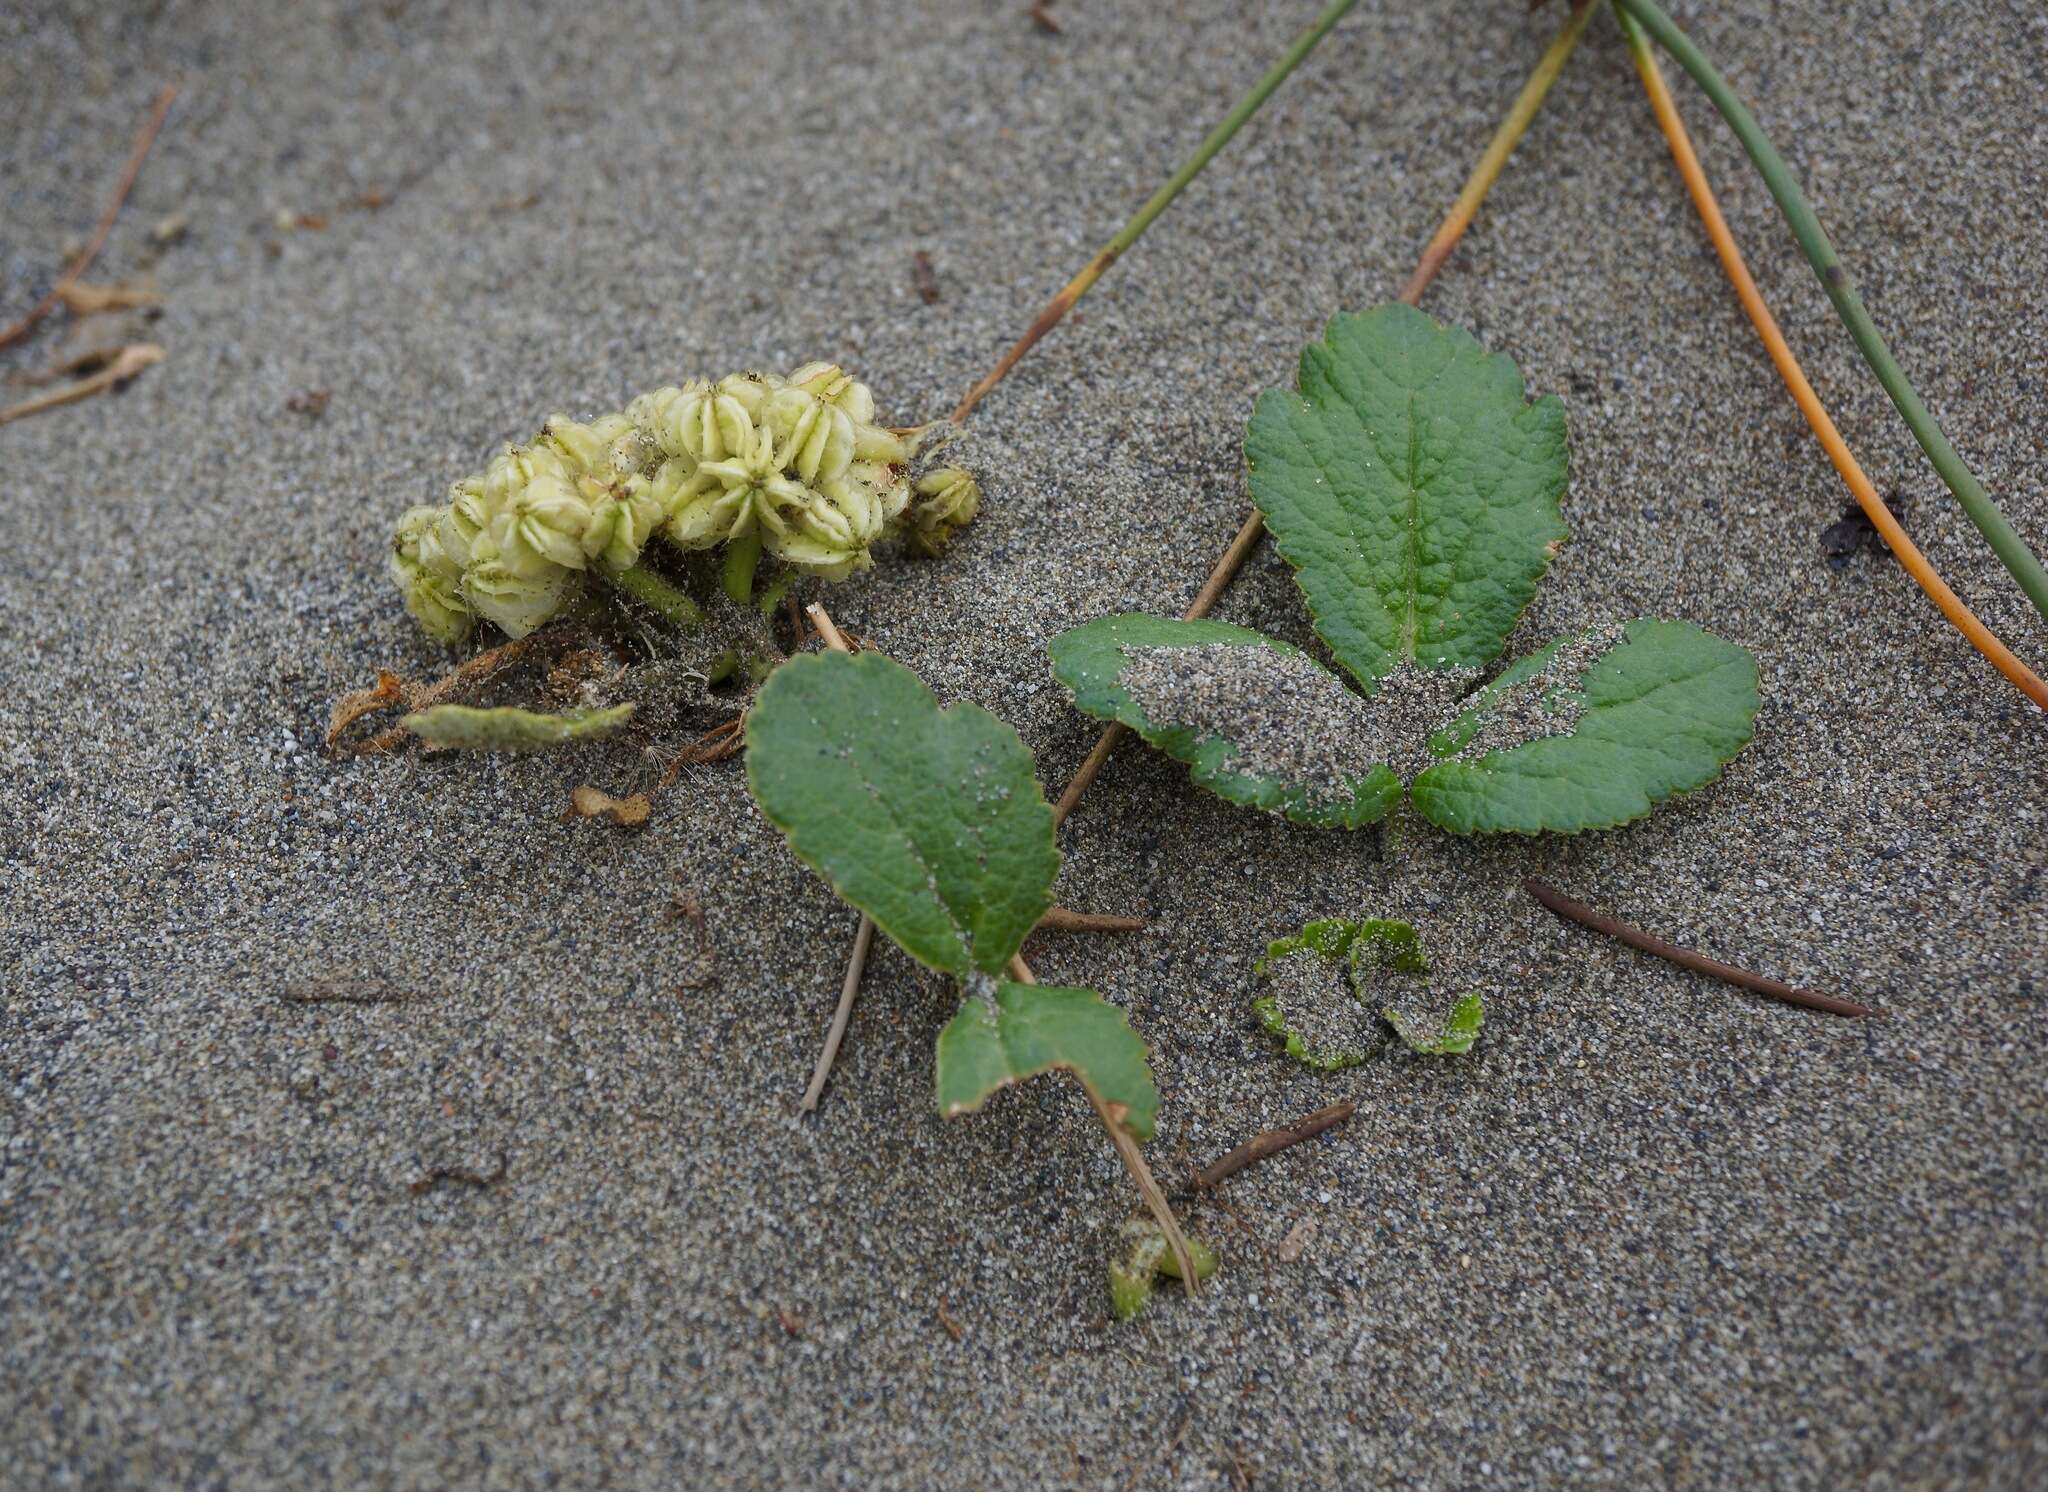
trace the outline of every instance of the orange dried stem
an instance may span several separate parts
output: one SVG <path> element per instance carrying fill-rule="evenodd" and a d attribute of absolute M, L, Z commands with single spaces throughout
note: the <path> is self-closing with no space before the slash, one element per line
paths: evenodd
<path fill-rule="evenodd" d="M 1679 171 L 1736 295 L 1806 420 L 1864 513 L 1904 568 L 1954 626 L 2026 696 L 2048 710 L 2048 685 L 2005 646 L 1944 582 L 1900 526 L 1857 461 L 1805 375 L 1758 290 L 1721 211 L 1646 38 L 1624 12 L 1623 19 L 1636 66 Z"/>

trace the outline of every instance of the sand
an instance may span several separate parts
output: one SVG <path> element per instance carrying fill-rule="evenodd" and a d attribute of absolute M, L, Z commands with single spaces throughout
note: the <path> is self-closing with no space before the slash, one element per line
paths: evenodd
<path fill-rule="evenodd" d="M 318 745 L 331 700 L 388 666 L 418 678 L 443 668 L 382 574 L 389 523 L 555 409 L 586 416 L 681 375 L 837 358 L 869 380 L 892 423 L 940 415 L 1304 22 L 1312 6 L 1059 0 L 1051 36 L 1020 5 L 585 6 L 493 17 L 420 4 L 11 9 L 0 21 L 0 306 L 25 308 L 98 213 L 136 125 L 166 77 L 185 90 L 93 278 L 157 277 L 162 317 L 84 335 L 147 335 L 169 354 L 123 395 L 0 428 L 8 540 L 0 566 L 0 1451 L 17 1486 L 1178 1486 L 1569 1485 L 2036 1486 L 2048 1473 L 2048 1014 L 2048 724 L 1963 644 L 1880 549 L 1828 561 L 1845 494 L 1756 347 L 1685 202 L 1612 25 L 1599 20 L 1473 233 L 1426 298 L 1569 405 L 1572 535 L 1511 646 L 1642 613 L 1692 619 L 1758 653 L 1766 698 L 1755 744 L 1713 786 L 1629 829 L 1566 840 L 1347 837 L 1232 808 L 1129 742 L 1063 832 L 1065 904 L 1152 917 L 1139 936 L 1039 935 L 1028 950 L 1041 979 L 1099 987 L 1151 1043 L 1163 1095 L 1153 1165 L 1174 1176 L 1269 1124 L 1351 1097 L 1358 1117 L 1186 1211 L 1225 1262 L 1197 1302 L 1163 1291 L 1134 1327 L 1107 1331 L 1105 1266 L 1135 1197 L 1073 1085 L 1040 1080 L 941 1123 L 930 1090 L 945 992 L 893 949 L 879 948 L 822 1109 L 793 1124 L 855 926 L 750 808 L 736 763 L 693 769 L 640 832 L 558 817 L 577 782 L 623 790 L 644 765 L 627 743 L 564 760 L 325 759 Z M 983 513 L 938 563 L 887 563 L 830 593 L 838 621 L 1019 728 L 1055 792 L 1095 738 L 1052 683 L 1043 644 L 1080 619 L 1182 606 L 1245 513 L 1241 427 L 1329 315 L 1391 296 L 1559 18 L 1510 0 L 1363 4 L 1125 261 L 977 412 L 956 455 L 982 475 Z M 2048 547 L 2048 242 L 2038 218 L 2048 17 L 2009 3 L 1730 4 L 1678 9 L 1777 135 L 1931 406 L 2024 534 Z M 1313 915 L 1413 916 L 1445 980 L 1487 991 L 1486 1032 L 1468 1059 L 1387 1056 L 1333 1077 L 1289 1067 L 1251 1023 L 1254 958 Z M 1947 579 L 2022 656 L 2048 660 L 2048 635 L 1928 471 L 1709 111 L 1680 93 L 1761 283 L 1850 441 Z M 1515 888 L 1531 872 L 1672 938 L 1890 1011 L 1860 1024 L 1766 1004 L 1562 925 Z M 1217 615 L 1310 646 L 1304 609 L 1278 558 L 1262 549 Z M 39 367 L 71 346 L 59 321 L 0 364 Z M 700 900 L 717 974 L 708 984 L 679 895 Z M 396 1003 L 295 1003 L 318 980 Z"/>

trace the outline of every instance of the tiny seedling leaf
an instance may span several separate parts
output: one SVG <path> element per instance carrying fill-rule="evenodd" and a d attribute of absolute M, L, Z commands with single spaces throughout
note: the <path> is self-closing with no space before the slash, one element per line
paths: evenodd
<path fill-rule="evenodd" d="M 1219 622 L 1171 620 L 1138 613 L 1101 618 L 1057 635 L 1049 649 L 1056 677 L 1082 712 L 1121 723 L 1190 768 L 1193 782 L 1228 801 L 1273 811 L 1310 826 L 1354 828 L 1379 820 L 1399 801 L 1403 785 L 1380 758 L 1371 705 L 1301 651 L 1251 630 Z"/>
<path fill-rule="evenodd" d="M 959 974 L 1001 971 L 1050 904 L 1059 863 L 1052 816 L 1038 785 L 1030 752 L 1011 728 L 977 705 L 964 702 L 945 709 L 912 671 L 878 654 L 801 656 L 775 669 L 746 720 L 749 789 L 767 817 L 785 833 L 794 851 L 910 954 L 931 967 Z"/>
<path fill-rule="evenodd" d="M 606 709 L 580 709 L 558 714 L 535 712 L 513 707 L 483 708 L 442 704 L 404 717 L 400 724 L 422 739 L 430 748 L 507 752 L 537 751 L 607 736 L 625 724 L 636 708 L 629 702 Z"/>
<path fill-rule="evenodd" d="M 1346 1018 L 1358 1015 L 1350 999 L 1358 994 L 1354 968 L 1362 936 L 1372 946 L 1394 929 L 1406 929 L 1411 944 L 1415 934 L 1405 923 L 1330 918 L 1309 922 L 1299 933 L 1270 942 L 1266 956 L 1256 963 L 1253 971 L 1268 982 L 1268 992 L 1253 1000 L 1252 1011 L 1264 1029 L 1283 1043 L 1287 1055 L 1303 1065 L 1323 1071 L 1336 1071 L 1362 1064 L 1385 1044 L 1379 1032 L 1367 1037 L 1348 1032 Z"/>
<path fill-rule="evenodd" d="M 1113 1319 L 1126 1322 L 1138 1315 L 1149 1301 L 1157 1275 L 1178 1279 L 1181 1270 L 1159 1225 L 1150 1218 L 1133 1218 L 1124 1223 L 1118 1233 L 1126 1248 L 1121 1256 L 1111 1258 L 1109 1277 Z M 1220 1261 L 1214 1249 L 1191 1235 L 1185 1239 L 1197 1279 L 1206 1280 L 1214 1274 Z"/>
<path fill-rule="evenodd" d="M 1746 651 L 1688 623 L 1638 619 L 1621 631 L 1618 643 L 1598 631 L 1560 641 L 1520 661 L 1484 690 L 1429 743 L 1437 761 L 1418 776 L 1411 789 L 1414 804 L 1429 820 L 1450 831 L 1568 832 L 1617 826 L 1646 815 L 1656 802 L 1706 784 L 1749 742 L 1760 701 L 1756 660 Z"/>
<path fill-rule="evenodd" d="M 1411 1051 L 1425 1055 L 1454 1055 L 1468 1052 L 1478 1037 L 1483 1018 L 1483 1006 L 1480 994 L 1473 990 L 1459 998 L 1447 1019 L 1437 1029 L 1410 1019 L 1393 1006 L 1384 1007 L 1381 1014 Z"/>
<path fill-rule="evenodd" d="M 1130 1028 L 1124 1012 L 1088 989 L 995 982 L 992 997 L 971 989 L 938 1040 L 936 1070 L 939 1108 L 946 1118 L 977 1110 L 996 1089 L 1056 1068 L 1071 1071 L 1138 1140 L 1151 1138 L 1158 1097 L 1147 1063 L 1147 1046 Z"/>
<path fill-rule="evenodd" d="M 1384 1036 L 1369 1044 L 1348 1044 L 1307 1034 L 1303 1028 L 1313 1019 L 1328 1013 L 1309 1010 L 1308 1003 L 1340 986 L 1366 1009 L 1375 1009 L 1413 1051 L 1441 1055 L 1466 1053 L 1476 1039 L 1482 1018 L 1481 998 L 1475 991 L 1461 997 L 1440 1029 L 1410 1021 L 1395 1007 L 1378 1001 L 1388 975 L 1420 976 L 1430 969 L 1413 924 L 1396 919 L 1332 919 L 1312 920 L 1299 933 L 1272 942 L 1254 972 L 1271 980 L 1273 992 L 1254 1001 L 1253 1012 L 1267 1030 L 1284 1041 L 1287 1055 L 1308 1066 L 1328 1071 L 1357 1065 L 1386 1045 Z"/>
<path fill-rule="evenodd" d="M 1258 399 L 1245 441 L 1250 491 L 1282 556 L 1295 568 L 1318 632 L 1342 664 L 1367 686 L 1406 661 L 1431 669 L 1480 668 L 1498 655 L 1566 530 L 1559 508 L 1568 475 L 1564 408 L 1555 395 L 1529 404 L 1514 361 L 1404 305 L 1386 305 L 1361 314 L 1339 315 L 1301 357 L 1297 391 L 1269 390 Z"/>

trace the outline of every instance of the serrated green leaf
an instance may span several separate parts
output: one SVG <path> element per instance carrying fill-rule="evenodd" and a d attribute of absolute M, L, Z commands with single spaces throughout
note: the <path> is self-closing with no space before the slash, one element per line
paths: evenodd
<path fill-rule="evenodd" d="M 1091 1093 L 1108 1105 L 1135 1138 L 1150 1139 L 1159 1097 L 1148 1067 L 1146 1045 L 1130 1028 L 1125 1013 L 1090 990 L 1003 982 L 996 985 L 992 1001 L 971 991 L 938 1039 L 936 1069 L 937 1095 L 941 1113 L 948 1118 L 978 1109 L 996 1089 L 1056 1068 L 1071 1071 Z"/>
<path fill-rule="evenodd" d="M 1283 556 L 1295 567 L 1319 633 L 1342 664 L 1367 685 L 1409 660 L 1429 669 L 1476 668 L 1496 658 L 1566 531 L 1559 509 L 1568 467 L 1563 405 L 1554 395 L 1528 405 L 1519 371 L 1510 359 L 1404 305 L 1336 317 L 1301 357 L 1298 392 L 1271 390 L 1259 397 L 1245 441 L 1251 494 Z"/>
<path fill-rule="evenodd" d="M 1479 992 L 1473 991 L 1462 996 L 1440 1027 L 1433 1028 L 1409 1019 L 1393 1006 L 1382 1007 L 1382 1015 L 1411 1050 L 1423 1055 L 1453 1055 L 1467 1053 L 1476 1041 L 1483 1021 L 1483 1004 Z"/>
<path fill-rule="evenodd" d="M 1587 662 L 1574 652 L 1583 639 L 1566 639 L 1522 661 L 1477 696 L 1453 722 L 1431 739 L 1433 752 L 1446 757 L 1420 774 L 1410 789 L 1415 806 L 1430 820 L 1451 831 L 1573 832 L 1622 824 L 1646 815 L 1656 802 L 1707 783 L 1750 741 L 1759 700 L 1756 662 L 1748 652 L 1688 623 L 1641 619 L 1628 624 L 1619 643 Z M 1533 729 L 1536 738 L 1513 742 Z M 1488 748 L 1497 737 L 1505 749 Z"/>
<path fill-rule="evenodd" d="M 1319 827 L 1357 827 L 1381 819 L 1401 798 L 1401 781 L 1377 758 L 1369 704 L 1299 650 L 1252 630 L 1212 621 L 1183 621 L 1130 613 L 1098 619 L 1058 635 L 1049 646 L 1055 676 L 1085 714 L 1120 722 L 1191 768 L 1193 782 L 1227 800 L 1283 814 L 1292 821 Z M 1159 661 L 1188 650 L 1202 650 L 1187 661 L 1211 687 L 1139 685 Z M 1242 672 L 1227 668 L 1242 654 Z"/>
<path fill-rule="evenodd" d="M 944 709 L 910 670 L 878 654 L 798 656 L 775 670 L 746 719 L 748 787 L 766 816 L 786 834 L 793 850 L 912 956 L 935 968 L 960 974 L 1001 971 L 1049 905 L 1059 864 L 1051 812 L 1036 780 L 1031 754 L 1012 729 L 978 706 L 964 702 Z"/>
<path fill-rule="evenodd" d="M 435 749 L 517 752 L 543 750 L 606 736 L 623 726 L 633 713 L 636 706 L 628 703 L 601 710 L 581 709 L 554 715 L 511 707 L 481 708 L 445 704 L 407 715 L 399 723 Z"/>

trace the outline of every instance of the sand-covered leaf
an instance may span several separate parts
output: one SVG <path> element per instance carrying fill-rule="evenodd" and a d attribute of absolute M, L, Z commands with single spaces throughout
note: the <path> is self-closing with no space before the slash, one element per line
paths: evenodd
<path fill-rule="evenodd" d="M 1194 783 L 1230 801 L 1284 814 L 1291 820 L 1319 827 L 1357 827 L 1378 820 L 1400 799 L 1401 782 L 1385 764 L 1374 707 L 1302 651 L 1251 630 L 1218 622 L 1172 620 L 1138 613 L 1101 618 L 1059 634 L 1049 646 L 1056 677 L 1085 714 L 1120 722 L 1191 768 Z"/>
<path fill-rule="evenodd" d="M 1381 1014 L 1411 1051 L 1425 1055 L 1454 1055 L 1468 1052 L 1478 1037 L 1483 1020 L 1483 1001 L 1477 990 L 1460 997 L 1445 1020 L 1436 1026 L 1409 1018 L 1394 1006 L 1383 1007 Z"/>
<path fill-rule="evenodd" d="M 1759 700 L 1756 662 L 1748 652 L 1688 623 L 1639 619 L 1620 629 L 1601 628 L 1557 642 L 1519 662 L 1481 692 L 1429 744 L 1436 761 L 1410 787 L 1417 809 L 1451 831 L 1567 832 L 1616 826 L 1644 816 L 1660 800 L 1704 785 L 1750 741 Z"/>
<path fill-rule="evenodd" d="M 1414 944 L 1414 930 L 1404 923 L 1329 918 L 1311 921 L 1297 934 L 1274 940 L 1253 969 L 1264 982 L 1264 992 L 1253 1001 L 1252 1010 L 1262 1027 L 1282 1043 L 1288 1056 L 1304 1065 L 1323 1071 L 1339 1071 L 1363 1063 L 1385 1044 L 1383 1033 L 1365 1023 L 1353 970 L 1362 938 L 1369 950 L 1398 937 L 1403 928 L 1409 943 Z"/>
<path fill-rule="evenodd" d="M 1428 669 L 1478 668 L 1497 656 L 1566 531 L 1559 509 L 1568 474 L 1564 407 L 1554 395 L 1529 404 L 1514 361 L 1402 304 L 1333 318 L 1322 340 L 1303 350 L 1297 391 L 1269 390 L 1258 401 L 1244 441 L 1251 493 L 1281 554 L 1294 566 L 1320 636 L 1361 682 L 1377 679 L 1409 660 Z"/>
<path fill-rule="evenodd" d="M 444 704 L 405 716 L 400 725 L 421 738 L 430 748 L 506 752 L 544 750 L 607 736 L 624 725 L 634 712 L 635 705 L 628 703 L 605 709 L 581 709 L 558 713 L 535 712 L 513 707 L 483 708 Z"/>
<path fill-rule="evenodd" d="M 749 788 L 766 816 L 784 832 L 796 853 L 917 960 L 954 973 L 1001 971 L 1050 904 L 1058 865 L 1052 817 L 1036 779 L 1031 754 L 1011 728 L 977 705 L 963 702 L 944 709 L 912 671 L 879 655 L 826 653 L 795 658 L 775 670 L 746 719 Z"/>
<path fill-rule="evenodd" d="M 995 982 L 992 992 L 970 991 L 938 1039 L 936 1073 L 939 1108 L 947 1118 L 978 1109 L 999 1088 L 1056 1068 L 1071 1071 L 1140 1140 L 1151 1138 L 1158 1096 L 1147 1062 L 1147 1046 L 1130 1028 L 1125 1013 L 1088 989 Z"/>

